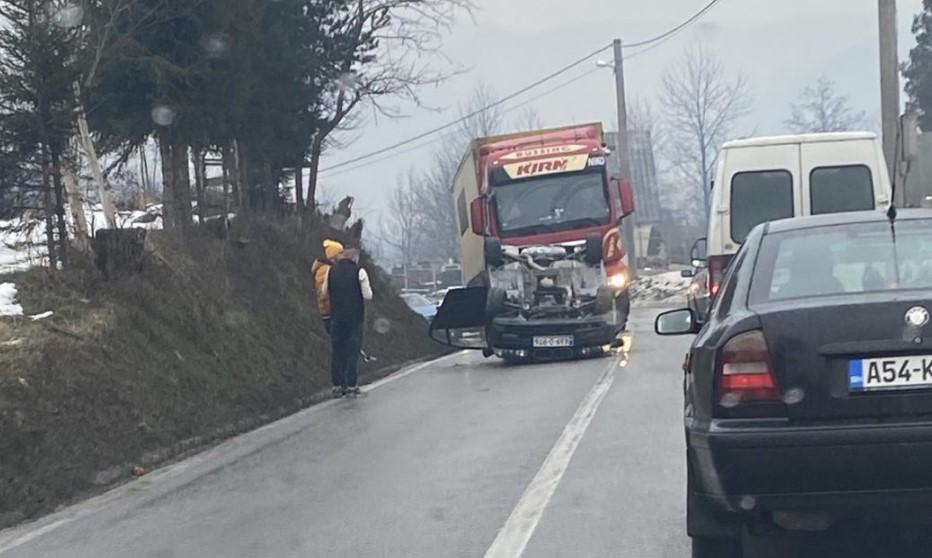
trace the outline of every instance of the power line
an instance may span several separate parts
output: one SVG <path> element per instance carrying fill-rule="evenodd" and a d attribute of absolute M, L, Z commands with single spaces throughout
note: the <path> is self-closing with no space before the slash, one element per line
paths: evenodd
<path fill-rule="evenodd" d="M 595 56 L 611 48 L 613 44 L 608 44 L 567 65 L 552 73 L 513 93 L 462 117 L 456 120 L 394 144 L 341 163 L 335 164 L 320 171 L 322 172 L 332 170 L 359 162 L 395 149 L 450 128 L 519 96 L 559 76 Z"/>
<path fill-rule="evenodd" d="M 519 90 L 459 118 L 453 121 L 391 145 L 333 165 L 320 170 L 320 174 L 327 173 L 353 164 L 357 168 L 376 163 L 358 164 L 363 161 L 395 150 L 453 127 L 538 87 L 543 84 L 565 73 L 573 68 L 612 47 L 612 43 L 598 49 L 544 77 Z M 683 22 L 667 31 L 649 39 L 625 45 L 628 48 L 648 47 L 642 50 L 628 55 L 632 58 L 655 48 L 699 19 L 718 4 L 722 0 L 711 0 L 707 5 Z M 549 94 L 577 80 L 571 80 L 566 83 L 508 110 L 513 110 Z M 397 155 L 410 152 L 423 147 L 426 143 L 393 155 Z M 593 72 L 588 72 L 576 79 L 581 79 Z"/>
<path fill-rule="evenodd" d="M 654 43 L 660 42 L 678 33 L 705 15 L 709 11 L 722 1 L 720 0 L 713 0 L 695 14 L 680 24 L 661 34 L 649 39 L 625 45 L 626 48 L 636 48 L 650 45 Z"/>
<path fill-rule="evenodd" d="M 436 140 L 432 140 L 419 143 L 413 146 L 373 160 L 345 169 L 328 172 L 327 176 L 331 178 L 337 176 L 351 172 L 377 164 L 394 158 L 399 155 L 410 153 L 436 144 Z M 537 95 L 508 108 L 502 111 L 502 114 L 507 114 L 527 105 L 575 83 L 603 69 L 599 67 L 595 67 L 569 80 L 562 82 L 556 86 L 546 90 Z"/>

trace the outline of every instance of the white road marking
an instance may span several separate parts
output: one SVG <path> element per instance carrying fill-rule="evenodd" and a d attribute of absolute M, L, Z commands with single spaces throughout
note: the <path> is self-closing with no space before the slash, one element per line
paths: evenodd
<path fill-rule="evenodd" d="M 435 360 L 425 362 L 399 371 L 377 381 L 362 387 L 362 391 L 368 392 L 417 372 L 429 366 L 462 355 L 470 353 L 464 350 L 440 358 Z"/>
<path fill-rule="evenodd" d="M 523 553 L 559 484 L 579 444 L 604 398 L 614 381 L 617 364 L 614 358 L 601 374 L 594 385 L 584 398 L 537 473 L 532 480 L 486 553 L 484 558 L 520 558 Z"/>
<path fill-rule="evenodd" d="M 288 432 L 311 425 L 306 419 L 310 416 L 337 404 L 341 400 L 331 400 L 313 406 L 253 430 L 246 432 L 184 460 L 158 469 L 143 477 L 118 486 L 105 493 L 69 507 L 32 522 L 0 531 L 0 555 L 39 538 L 64 526 L 99 512 L 124 497 L 143 491 L 154 491 L 163 487 L 186 472 L 204 463 L 208 466 L 194 478 L 208 474 L 281 438 L 266 436 L 276 430 Z M 423 370 L 432 365 L 440 364 L 469 352 L 461 351 L 434 360 L 421 363 L 401 370 L 362 388 L 368 392 Z"/>

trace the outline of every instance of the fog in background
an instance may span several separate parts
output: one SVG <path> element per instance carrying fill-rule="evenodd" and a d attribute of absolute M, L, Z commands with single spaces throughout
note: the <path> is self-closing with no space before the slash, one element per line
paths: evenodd
<path fill-rule="evenodd" d="M 691 47 L 702 44 L 719 57 L 726 74 L 743 73 L 754 95 L 754 110 L 738 124 L 736 135 L 784 133 L 790 102 L 797 100 L 803 89 L 824 75 L 835 82 L 837 92 L 847 96 L 853 108 L 865 111 L 873 129 L 879 130 L 880 98 L 877 35 L 877 3 L 873 0 L 785 0 L 724 0 L 701 20 L 678 35 L 626 64 L 628 98 L 646 99 L 657 107 L 663 73 Z M 422 105 L 400 104 L 404 118 L 391 119 L 367 111 L 360 126 L 339 136 L 346 146 L 327 152 L 321 168 L 344 162 L 454 120 L 478 81 L 487 82 L 500 97 L 517 90 L 620 36 L 626 43 L 646 39 L 675 26 L 707 4 L 707 0 L 579 0 L 571 4 L 549 0 L 475 0 L 478 7 L 472 18 L 463 15 L 446 39 L 436 67 L 463 71 L 438 86 L 422 91 Z M 559 78 L 503 106 L 509 117 L 516 118 L 530 106 L 545 127 L 600 120 L 609 130 L 616 127 L 614 86 L 611 68 L 595 71 L 557 92 L 525 105 L 525 101 L 553 86 L 593 70 L 595 61 L 584 63 Z M 383 157 L 388 160 L 359 162 L 321 176 L 322 202 L 348 195 L 357 197 L 355 213 L 376 224 L 399 178 L 413 168 L 420 171 L 431 165 L 433 147 L 422 140 Z M 914 14 L 921 8 L 921 0 L 898 0 L 900 61 L 904 61 L 915 42 L 910 29 Z M 610 49 L 602 58 L 611 58 Z"/>

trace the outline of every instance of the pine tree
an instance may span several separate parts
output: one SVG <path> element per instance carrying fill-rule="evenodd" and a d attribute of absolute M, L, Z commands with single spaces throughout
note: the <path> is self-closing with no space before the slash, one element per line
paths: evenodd
<path fill-rule="evenodd" d="M 41 191 L 46 213 L 46 237 L 51 268 L 56 269 L 59 262 L 66 266 L 68 238 L 64 214 L 65 196 L 62 179 L 61 164 L 72 130 L 72 116 L 74 109 L 72 84 L 79 72 L 77 61 L 78 43 L 75 25 L 61 19 L 61 6 L 49 0 L 1 0 L 0 15 L 7 25 L 0 27 L 0 143 L 8 161 L 7 172 L 13 172 L 21 178 L 21 182 Z"/>
<path fill-rule="evenodd" d="M 932 130 L 932 0 L 923 0 L 922 10 L 914 19 L 912 29 L 917 41 L 916 46 L 910 51 L 909 60 L 904 66 L 903 74 L 906 79 L 905 89 L 909 97 L 908 104 L 908 109 L 919 114 L 920 118 L 920 125 L 923 130 Z"/>

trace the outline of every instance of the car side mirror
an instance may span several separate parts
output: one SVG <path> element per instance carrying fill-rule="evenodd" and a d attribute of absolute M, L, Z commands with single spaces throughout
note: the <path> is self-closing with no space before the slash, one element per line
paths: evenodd
<path fill-rule="evenodd" d="M 707 258 L 708 246 L 707 238 L 700 238 L 695 241 L 690 252 L 690 257 L 693 267 L 701 267 L 705 262 Z"/>
<path fill-rule="evenodd" d="M 634 195 L 633 190 L 630 183 L 621 179 L 613 177 L 609 181 L 611 188 L 611 195 L 615 198 L 613 201 L 613 206 L 618 213 L 618 219 L 619 223 L 624 218 L 635 212 Z"/>
<path fill-rule="evenodd" d="M 696 273 L 693 269 L 688 268 L 686 269 L 682 269 L 680 272 L 681 277 L 684 278 L 691 278 L 695 277 Z"/>
<path fill-rule="evenodd" d="M 665 336 L 685 335 L 698 333 L 699 329 L 699 323 L 695 315 L 691 309 L 681 309 L 662 313 L 655 319 L 655 331 L 658 335 Z"/>
<path fill-rule="evenodd" d="M 625 180 L 618 180 L 617 182 L 620 202 L 621 200 L 621 217 L 623 218 L 635 213 L 635 202 L 633 189 L 631 183 Z"/>

